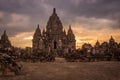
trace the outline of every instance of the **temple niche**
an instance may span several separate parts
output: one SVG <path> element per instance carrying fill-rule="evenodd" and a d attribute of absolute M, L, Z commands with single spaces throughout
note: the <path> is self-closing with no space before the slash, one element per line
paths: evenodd
<path fill-rule="evenodd" d="M 75 36 L 71 28 L 71 26 L 69 26 L 69 28 L 67 32 L 65 30 L 63 27 L 62 23 L 56 12 L 56 10 L 54 7 L 53 12 L 48 21 L 47 24 L 46 28 L 41 31 L 40 27 L 38 26 L 40 25 L 38 25 L 33 37 L 32 43 L 33 43 L 32 45 L 33 53 L 38 52 L 44 51 L 49 52 L 53 51 L 57 53 L 59 52 L 68 53 L 66 52 L 72 51 L 76 49 L 76 43 Z"/>

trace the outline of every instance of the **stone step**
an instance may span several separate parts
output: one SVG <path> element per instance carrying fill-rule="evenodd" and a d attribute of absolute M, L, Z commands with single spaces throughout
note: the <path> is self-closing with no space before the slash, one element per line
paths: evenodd
<path fill-rule="evenodd" d="M 57 62 L 66 62 L 65 58 L 56 57 L 55 60 Z"/>

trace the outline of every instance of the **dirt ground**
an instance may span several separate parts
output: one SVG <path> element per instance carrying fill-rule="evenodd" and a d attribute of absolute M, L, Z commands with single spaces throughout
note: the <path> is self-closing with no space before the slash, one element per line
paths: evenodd
<path fill-rule="evenodd" d="M 18 76 L 14 76 L 0 77 L 0 80 L 120 80 L 120 62 L 53 62 L 41 63 L 39 62 L 35 63 L 25 62 L 21 62 L 21 63 L 23 66 L 22 70 L 22 74 Z"/>

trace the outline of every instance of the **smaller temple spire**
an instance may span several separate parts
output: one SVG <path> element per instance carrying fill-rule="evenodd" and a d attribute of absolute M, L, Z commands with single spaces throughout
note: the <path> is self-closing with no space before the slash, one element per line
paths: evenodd
<path fill-rule="evenodd" d="M 41 28 L 40 30 L 39 25 L 38 23 L 36 31 L 39 33 L 40 32 L 41 34 Z"/>
<path fill-rule="evenodd" d="M 35 30 L 34 36 L 41 36 L 41 29 L 39 27 L 39 23 L 37 26 L 36 32 Z"/>
<path fill-rule="evenodd" d="M 99 43 L 98 39 L 97 42 L 98 43 Z"/>
<path fill-rule="evenodd" d="M 71 40 L 75 40 L 75 34 L 74 36 L 73 32 L 71 28 L 71 25 L 69 25 L 69 28 L 67 33 L 67 37 Z"/>
<path fill-rule="evenodd" d="M 6 30 L 4 30 L 4 34 L 6 34 Z"/>
<path fill-rule="evenodd" d="M 39 28 L 39 24 L 38 23 L 37 28 Z"/>
<path fill-rule="evenodd" d="M 5 38 L 9 38 L 8 37 L 6 33 L 6 30 L 4 30 L 4 32 L 2 36 L 0 37 L 7 39 Z"/>
<path fill-rule="evenodd" d="M 111 39 L 113 39 L 112 35 L 111 34 Z"/>
<path fill-rule="evenodd" d="M 114 41 L 114 39 L 112 35 L 111 36 L 110 40 L 113 41 Z"/>
<path fill-rule="evenodd" d="M 65 28 L 63 32 L 66 33 L 66 32 Z"/>
<path fill-rule="evenodd" d="M 66 30 L 64 28 L 63 33 L 63 35 L 66 36 Z"/>
<path fill-rule="evenodd" d="M 43 35 L 45 35 L 46 31 L 45 33 L 45 29 L 43 29 L 42 34 Z"/>
<path fill-rule="evenodd" d="M 69 25 L 69 29 L 71 29 L 71 25 Z"/>
<path fill-rule="evenodd" d="M 96 45 L 100 45 L 100 43 L 97 39 Z"/>
<path fill-rule="evenodd" d="M 114 43 L 115 41 L 113 37 L 112 38 L 112 34 L 111 37 L 109 41 L 110 43 Z"/>
<path fill-rule="evenodd" d="M 45 33 L 45 29 L 43 29 L 43 33 Z"/>
<path fill-rule="evenodd" d="M 71 25 L 69 25 L 69 27 L 68 32 L 73 33 L 71 27 Z"/>
<path fill-rule="evenodd" d="M 101 47 L 100 46 L 100 41 L 99 43 L 98 39 L 94 47 L 97 48 Z"/>

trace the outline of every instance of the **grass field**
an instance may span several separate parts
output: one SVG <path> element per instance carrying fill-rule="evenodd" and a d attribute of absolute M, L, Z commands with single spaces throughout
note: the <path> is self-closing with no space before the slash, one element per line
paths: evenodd
<path fill-rule="evenodd" d="M 0 76 L 0 80 L 120 80 L 120 62 L 55 62 L 39 63 L 40 62 L 35 63 L 25 62 L 21 62 L 21 63 L 23 66 L 22 70 L 22 74 L 18 76 L 1 77 Z"/>

